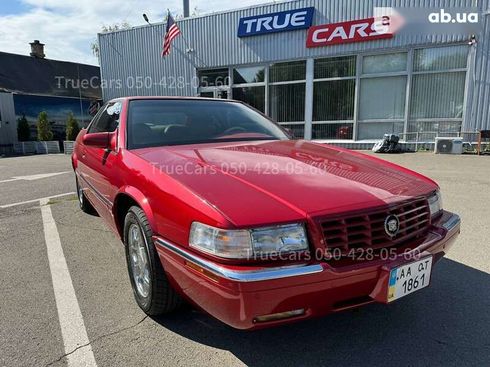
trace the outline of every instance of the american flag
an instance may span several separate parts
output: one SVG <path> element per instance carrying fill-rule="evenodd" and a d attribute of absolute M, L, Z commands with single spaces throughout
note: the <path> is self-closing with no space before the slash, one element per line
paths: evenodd
<path fill-rule="evenodd" d="M 170 54 L 171 47 L 171 43 L 175 37 L 176 38 L 179 34 L 181 34 L 180 30 L 172 17 L 169 12 L 167 19 L 166 32 L 164 39 L 162 54 L 162 57 L 166 56 Z"/>

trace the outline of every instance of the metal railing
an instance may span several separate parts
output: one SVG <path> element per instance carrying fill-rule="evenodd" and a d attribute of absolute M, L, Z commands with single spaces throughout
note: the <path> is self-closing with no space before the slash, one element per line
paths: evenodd
<path fill-rule="evenodd" d="M 13 152 L 16 154 L 20 154 L 24 155 L 29 154 L 55 154 L 60 153 L 60 149 L 58 141 L 30 141 L 26 142 L 13 143 Z"/>
<path fill-rule="evenodd" d="M 430 143 L 434 143 L 436 138 L 441 137 L 462 137 L 464 142 L 473 143 L 478 143 L 479 132 L 475 131 L 467 132 L 445 132 L 423 131 L 420 132 L 416 132 L 402 133 L 398 134 L 402 142 L 409 142 Z"/>
<path fill-rule="evenodd" d="M 465 152 L 475 152 L 478 145 L 478 140 L 480 133 L 476 131 L 450 132 L 422 131 L 418 132 L 400 133 L 395 135 L 400 136 L 400 142 L 403 146 L 405 150 L 416 151 L 422 150 L 429 151 L 433 151 L 435 147 L 435 139 L 443 137 L 448 138 L 455 137 L 459 137 L 463 139 L 463 148 Z M 360 150 L 371 150 L 376 142 L 382 140 L 382 136 L 378 139 L 356 141 L 336 139 L 336 140 L 322 140 L 320 141 L 326 144 L 331 144 L 349 149 Z M 490 141 L 485 141 L 482 145 L 482 151 L 490 151 Z"/>
<path fill-rule="evenodd" d="M 399 133 L 400 142 L 405 143 L 412 145 L 416 152 L 420 148 L 428 150 L 432 150 L 434 146 L 436 138 L 446 137 L 448 138 L 455 137 L 462 138 L 464 143 L 466 143 L 470 146 L 477 145 L 479 135 L 479 131 L 448 132 L 421 131 L 419 132 Z"/>
<path fill-rule="evenodd" d="M 74 149 L 74 141 L 64 141 L 63 144 L 64 150 L 64 154 L 72 154 L 72 153 Z"/>

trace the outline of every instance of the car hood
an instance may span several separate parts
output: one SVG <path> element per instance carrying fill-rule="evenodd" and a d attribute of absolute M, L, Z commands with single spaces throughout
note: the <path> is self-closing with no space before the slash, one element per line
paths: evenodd
<path fill-rule="evenodd" d="M 370 156 L 326 145 L 299 140 L 286 140 L 192 145 L 140 149 L 133 152 L 149 162 L 163 173 L 176 179 L 223 213 L 235 225 L 242 226 L 284 222 L 303 219 L 308 216 L 330 214 L 361 209 L 367 206 L 379 206 L 427 194 L 437 188 L 434 182 L 416 173 Z"/>

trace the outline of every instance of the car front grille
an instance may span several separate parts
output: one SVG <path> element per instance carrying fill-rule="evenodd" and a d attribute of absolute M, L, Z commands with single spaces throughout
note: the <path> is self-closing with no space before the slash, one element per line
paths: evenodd
<path fill-rule="evenodd" d="M 343 252 L 347 252 L 353 249 L 368 248 L 379 249 L 394 246 L 413 238 L 418 238 L 426 235 L 430 224 L 430 213 L 428 203 L 426 198 L 420 198 L 389 207 L 360 213 L 349 214 L 345 216 L 326 218 L 320 221 L 321 229 L 323 233 L 326 250 L 339 249 Z M 400 227 L 399 231 L 395 236 L 391 237 L 385 232 L 385 219 L 391 215 L 395 215 L 399 218 Z"/>

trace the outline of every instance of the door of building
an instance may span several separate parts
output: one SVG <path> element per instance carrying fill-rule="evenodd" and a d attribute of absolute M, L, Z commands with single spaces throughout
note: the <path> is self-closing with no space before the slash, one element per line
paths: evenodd
<path fill-rule="evenodd" d="M 200 97 L 213 98 L 225 99 L 229 99 L 229 90 L 228 88 L 220 87 L 209 87 L 205 88 L 201 88 L 199 93 Z"/>

